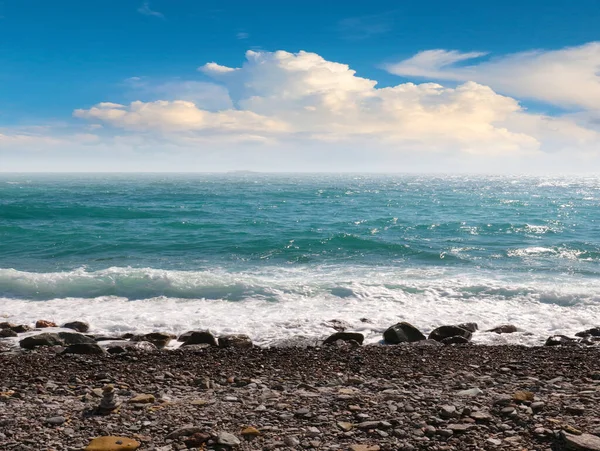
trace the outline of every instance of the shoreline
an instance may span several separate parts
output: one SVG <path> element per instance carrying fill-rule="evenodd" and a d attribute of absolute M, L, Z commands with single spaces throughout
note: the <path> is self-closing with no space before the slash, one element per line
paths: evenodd
<path fill-rule="evenodd" d="M 106 451 L 138 449 L 151 451 L 312 449 L 337 451 L 420 450 L 444 451 L 494 449 L 542 451 L 569 449 L 600 450 L 600 339 L 590 334 L 585 338 L 557 337 L 551 346 L 481 345 L 469 341 L 478 328 L 472 323 L 439 327 L 426 337 L 408 323 L 393 324 L 383 335 L 387 345 L 361 345 L 364 337 L 337 324 L 338 332 L 312 347 L 257 347 L 244 335 L 213 336 L 209 331 L 192 331 L 177 338 L 164 333 L 119 337 L 91 336 L 86 323 L 74 322 L 57 329 L 51 322 L 38 321 L 37 326 L 51 326 L 16 334 L 23 349 L 0 348 L 0 449 L 24 451 Z M 112 447 L 93 447 L 96 436 L 115 441 Z M 185 344 L 176 349 L 165 347 L 179 338 Z M 514 332 L 514 326 L 504 325 L 501 332 Z"/>
<path fill-rule="evenodd" d="M 168 451 L 188 449 L 318 449 L 363 451 L 388 450 L 411 450 L 524 449 L 541 451 L 564 449 L 566 441 L 583 440 L 600 441 L 600 347 L 541 347 L 464 345 L 428 346 L 411 344 L 358 347 L 340 343 L 319 348 L 246 348 L 190 347 L 177 350 L 142 351 L 134 348 L 123 354 L 82 355 L 60 354 L 42 348 L 22 354 L 0 354 L 0 449 L 13 450 L 81 451 L 97 436 L 118 436 L 138 442 L 140 450 Z M 107 384 L 114 384 L 118 407 L 100 415 L 97 410 Z"/>

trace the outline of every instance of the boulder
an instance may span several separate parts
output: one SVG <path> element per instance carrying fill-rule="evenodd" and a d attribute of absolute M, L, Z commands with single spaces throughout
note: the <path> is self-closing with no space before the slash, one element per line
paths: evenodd
<path fill-rule="evenodd" d="M 494 328 L 488 330 L 485 332 L 490 332 L 498 334 L 502 334 L 511 333 L 517 332 L 517 327 L 513 325 L 509 324 L 505 324 L 505 325 L 498 326 Z"/>
<path fill-rule="evenodd" d="M 25 338 L 19 342 L 21 348 L 28 349 L 33 349 L 40 346 L 60 346 L 64 345 L 64 341 L 60 338 L 58 334 L 54 333 L 43 333 Z"/>
<path fill-rule="evenodd" d="M 7 322 L 0 322 L 0 330 L 5 329 L 11 329 L 17 325 Z"/>
<path fill-rule="evenodd" d="M 383 337 L 386 344 L 397 344 L 405 342 L 413 342 L 426 340 L 426 337 L 415 327 L 409 323 L 405 322 L 400 322 L 390 327 L 384 332 Z"/>
<path fill-rule="evenodd" d="M 462 328 L 469 331 L 469 332 L 474 333 L 478 330 L 478 324 L 473 322 L 468 322 L 470 323 L 463 323 L 458 325 L 458 327 Z"/>
<path fill-rule="evenodd" d="M 157 347 L 158 349 L 162 349 L 166 347 L 170 342 L 172 338 L 170 334 L 159 332 L 155 332 L 142 335 L 138 335 L 134 336 L 131 340 L 135 342 L 147 342 L 151 343 Z"/>
<path fill-rule="evenodd" d="M 5 328 L 7 329 L 0 329 L 0 338 L 5 338 L 16 337 L 19 335 L 11 329 L 9 328 Z"/>
<path fill-rule="evenodd" d="M 61 340 L 67 345 L 80 344 L 94 344 L 95 340 L 85 335 L 75 332 L 59 332 L 58 335 Z"/>
<path fill-rule="evenodd" d="M 192 331 L 185 341 L 183 342 L 182 346 L 192 345 L 197 344 L 208 344 L 212 346 L 218 346 L 217 340 L 211 332 L 206 330 L 204 331 Z"/>
<path fill-rule="evenodd" d="M 579 340 L 572 338 L 563 335 L 556 335 L 548 338 L 545 343 L 545 346 L 570 346 L 577 345 Z"/>
<path fill-rule="evenodd" d="M 442 326 L 435 329 L 430 333 L 428 338 L 438 341 L 442 341 L 447 338 L 452 337 L 462 337 L 468 340 L 470 340 L 472 336 L 471 332 L 461 327 L 454 325 L 450 325 L 446 326 Z"/>
<path fill-rule="evenodd" d="M 109 354 L 122 354 L 132 350 L 135 351 L 147 352 L 156 351 L 157 347 L 153 344 L 149 342 L 143 341 L 139 342 L 121 341 L 111 342 L 106 348 L 106 349 Z"/>
<path fill-rule="evenodd" d="M 337 332 L 327 338 L 323 343 L 323 345 L 329 345 L 334 343 L 339 340 L 340 341 L 348 342 L 353 341 L 361 345 L 363 344 L 364 340 L 364 335 L 360 333 L 344 332 Z"/>
<path fill-rule="evenodd" d="M 85 333 L 89 331 L 89 324 L 85 322 L 79 321 L 74 321 L 66 323 L 61 327 L 71 329 L 81 333 Z"/>
<path fill-rule="evenodd" d="M 46 320 L 37 320 L 35 326 L 37 328 L 42 328 L 57 327 L 57 324 L 53 322 Z"/>
<path fill-rule="evenodd" d="M 22 333 L 27 332 L 32 330 L 32 328 L 30 326 L 26 325 L 18 325 L 11 328 L 14 332 L 18 333 Z"/>
<path fill-rule="evenodd" d="M 574 334 L 578 337 L 588 338 L 589 337 L 600 337 L 600 327 L 596 327 Z"/>
<path fill-rule="evenodd" d="M 441 343 L 445 345 L 463 344 L 467 344 L 471 342 L 466 338 L 462 336 L 457 335 L 455 336 L 447 337 L 441 340 Z"/>
<path fill-rule="evenodd" d="M 65 348 L 62 354 L 69 354 L 92 355 L 101 355 L 105 353 L 105 350 L 95 343 L 82 343 L 78 344 L 72 344 Z"/>
<path fill-rule="evenodd" d="M 226 335 L 218 337 L 218 344 L 220 348 L 252 348 L 253 344 L 251 340 L 247 335 L 239 334 L 233 335 Z"/>

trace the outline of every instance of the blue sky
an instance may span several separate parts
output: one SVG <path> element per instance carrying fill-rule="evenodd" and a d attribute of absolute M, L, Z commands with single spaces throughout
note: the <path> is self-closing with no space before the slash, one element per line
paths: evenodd
<path fill-rule="evenodd" d="M 19 133 L 39 137 L 41 128 L 47 130 L 45 138 L 63 137 L 68 133 L 81 134 L 77 127 L 95 127 L 104 147 L 111 147 L 107 139 L 126 134 L 130 142 L 136 133 L 147 140 L 150 133 L 137 122 L 134 128 L 106 120 L 107 116 L 74 114 L 75 110 L 88 110 L 98 103 L 107 102 L 128 106 L 130 102 L 193 101 L 200 110 L 215 111 L 228 107 L 222 100 L 224 85 L 231 93 L 239 89 L 210 71 L 197 70 L 207 62 L 216 62 L 221 67 L 239 68 L 244 63 L 246 50 L 266 54 L 280 49 L 295 55 L 304 50 L 327 61 L 348 65 L 360 77 L 378 82 L 377 88 L 433 81 L 450 90 L 472 80 L 516 101 L 526 112 L 570 121 L 578 127 L 588 127 L 572 140 L 580 147 L 584 134 L 586 159 L 595 142 L 597 110 L 581 99 L 586 96 L 573 93 L 573 100 L 549 95 L 546 91 L 529 95 L 526 87 L 503 83 L 502 77 L 510 78 L 512 63 L 502 63 L 501 68 L 483 66 L 457 74 L 463 67 L 535 50 L 549 52 L 581 47 L 584 51 L 557 61 L 564 66 L 597 57 L 596 47 L 583 47 L 600 40 L 600 4 L 597 0 L 484 2 L 478 1 L 394 1 L 342 2 L 312 1 L 292 2 L 270 1 L 155 0 L 150 2 L 125 0 L 79 1 L 3 0 L 0 4 L 0 133 L 13 138 L 0 146 L 0 157 L 12 163 L 0 169 L 28 169 L 18 157 L 29 150 L 15 147 Z M 439 66 L 451 53 L 435 54 L 435 71 L 418 60 L 416 68 L 410 58 L 428 50 L 482 53 L 472 58 L 450 56 L 450 67 Z M 316 130 L 293 127 L 296 141 L 281 146 L 306 146 L 306 136 Z M 581 70 L 581 75 L 594 89 L 594 61 Z M 145 145 L 158 154 L 166 148 L 164 135 Z M 374 133 L 371 128 L 359 137 L 353 137 L 343 145 L 358 149 L 365 135 Z M 515 130 L 517 134 L 528 133 L 545 148 L 537 124 L 534 131 Z M 573 81 L 558 73 L 556 81 L 549 82 L 548 89 Z M 277 117 L 279 111 L 271 105 L 271 111 L 261 110 L 262 117 Z M 556 155 L 556 143 L 567 138 L 552 138 L 548 148 Z M 234 110 L 258 112 L 248 107 L 240 107 L 233 98 Z M 544 78 L 549 66 L 540 63 L 539 76 Z M 236 153 L 231 142 L 222 151 Z M 445 147 L 436 141 L 422 147 Z M 451 148 L 470 147 L 453 141 Z M 229 168 L 224 160 L 213 168 Z M 254 168 L 261 161 L 257 156 L 250 165 Z M 406 141 L 412 143 L 421 137 L 409 136 Z M 476 137 L 473 145 L 486 145 Z M 68 158 L 56 150 L 55 158 Z M 524 70 L 536 73 L 538 65 Z M 507 120 L 493 116 L 492 123 Z M 116 156 L 108 151 L 106 161 Z M 260 93 L 269 99 L 273 93 Z M 207 98 L 219 97 L 212 103 Z"/>

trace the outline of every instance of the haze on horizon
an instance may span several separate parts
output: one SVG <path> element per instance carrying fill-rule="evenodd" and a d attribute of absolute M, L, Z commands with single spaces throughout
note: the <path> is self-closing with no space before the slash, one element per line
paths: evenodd
<path fill-rule="evenodd" d="M 335 8 L 313 0 L 289 4 L 266 0 L 249 3 L 238 0 L 191 2 L 93 0 L 89 2 L 25 0 L 0 3 L 0 172 L 223 172 L 241 170 L 265 172 L 372 172 L 599 173 L 600 165 L 600 9 L 594 0 L 486 3 L 464 0 L 418 4 L 381 0 Z"/>

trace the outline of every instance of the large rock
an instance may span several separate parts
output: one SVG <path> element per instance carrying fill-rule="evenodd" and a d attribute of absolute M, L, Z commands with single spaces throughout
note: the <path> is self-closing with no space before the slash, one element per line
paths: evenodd
<path fill-rule="evenodd" d="M 58 334 L 54 333 L 43 333 L 25 338 L 19 342 L 21 348 L 28 349 L 33 349 L 37 347 L 44 346 L 60 346 L 64 345 L 64 341 L 60 338 Z"/>
<path fill-rule="evenodd" d="M 149 342 L 145 341 L 138 342 L 124 341 L 116 341 L 109 343 L 106 347 L 106 349 L 109 354 L 123 354 L 129 351 L 147 352 L 156 351 L 157 347 L 153 344 Z"/>
<path fill-rule="evenodd" d="M 96 343 L 82 343 L 78 344 L 73 344 L 68 346 L 63 352 L 65 354 L 96 355 L 101 355 L 105 353 L 105 350 Z"/>
<path fill-rule="evenodd" d="M 562 432 L 561 436 L 562 436 L 564 447 L 564 449 L 568 450 L 579 451 L 600 451 L 600 437 L 586 433 L 579 435 L 570 434 L 566 432 Z"/>
<path fill-rule="evenodd" d="M 59 338 L 63 341 L 65 345 L 82 344 L 95 344 L 95 340 L 92 338 L 82 334 L 75 332 L 59 332 L 58 334 Z"/>
<path fill-rule="evenodd" d="M 159 349 L 163 349 L 169 344 L 172 339 L 171 335 L 166 333 L 158 332 L 153 332 L 143 335 L 138 335 L 134 336 L 131 340 L 136 342 L 140 342 L 145 341 L 153 344 Z"/>
<path fill-rule="evenodd" d="M 360 345 L 362 345 L 364 341 L 364 335 L 360 333 L 344 332 L 337 332 L 327 338 L 323 343 L 323 345 L 327 345 L 332 344 L 339 340 L 341 341 L 348 342 L 352 341 L 356 342 Z"/>
<path fill-rule="evenodd" d="M 42 328 L 57 327 L 57 324 L 51 321 L 45 320 L 37 320 L 35 326 L 37 328 Z"/>
<path fill-rule="evenodd" d="M 11 329 L 9 328 L 5 328 L 7 329 L 0 329 L 0 338 L 5 338 L 16 337 L 19 335 Z"/>
<path fill-rule="evenodd" d="M 468 340 L 470 340 L 472 336 L 471 332 L 461 327 L 453 325 L 446 326 L 442 326 L 435 329 L 431 332 L 428 338 L 431 339 L 442 342 L 445 339 L 452 337 L 462 337 Z"/>
<path fill-rule="evenodd" d="M 397 344 L 407 342 L 413 342 L 426 340 L 426 337 L 415 327 L 409 323 L 405 322 L 400 322 L 388 328 L 383 335 L 384 341 L 389 344 Z"/>
<path fill-rule="evenodd" d="M 0 329 L 11 329 L 16 326 L 15 325 L 11 323 L 7 322 L 0 322 Z"/>
<path fill-rule="evenodd" d="M 578 344 L 579 340 L 563 335 L 556 335 L 548 338 L 546 342 L 545 341 L 545 346 L 573 346 Z"/>
<path fill-rule="evenodd" d="M 11 328 L 14 332 L 18 333 L 22 333 L 27 332 L 32 330 L 32 328 L 30 326 L 26 325 L 18 325 Z"/>
<path fill-rule="evenodd" d="M 98 437 L 92 440 L 89 445 L 85 449 L 85 451 L 135 451 L 141 446 L 140 442 L 126 437 L 108 436 Z"/>
<path fill-rule="evenodd" d="M 253 343 L 249 336 L 240 334 L 230 335 L 223 335 L 218 338 L 218 344 L 220 348 L 253 348 Z"/>
<path fill-rule="evenodd" d="M 478 329 L 478 324 L 473 322 L 468 322 L 470 323 L 464 323 L 456 325 L 461 328 L 469 331 L 473 333 L 475 333 Z"/>
<path fill-rule="evenodd" d="M 89 324 L 85 322 L 81 321 L 74 321 L 66 323 L 61 327 L 71 329 L 81 333 L 85 333 L 89 331 Z"/>
<path fill-rule="evenodd" d="M 485 332 L 490 332 L 498 334 L 514 333 L 517 332 L 517 327 L 513 325 L 509 324 L 505 324 L 505 325 L 498 326 L 494 328 L 488 330 Z"/>
<path fill-rule="evenodd" d="M 212 346 L 218 346 L 217 340 L 211 332 L 207 331 L 192 331 L 182 345 L 183 346 L 198 344 L 208 344 Z"/>
<path fill-rule="evenodd" d="M 595 327 L 578 333 L 577 332 L 576 336 L 585 338 L 590 337 L 600 337 L 600 327 Z"/>

